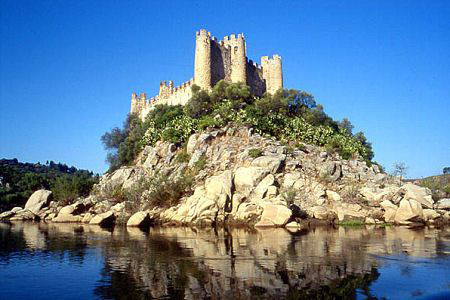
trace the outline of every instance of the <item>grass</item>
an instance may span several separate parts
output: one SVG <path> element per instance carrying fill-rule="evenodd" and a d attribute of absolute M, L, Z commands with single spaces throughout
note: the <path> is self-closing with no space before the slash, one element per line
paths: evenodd
<path fill-rule="evenodd" d="M 256 158 L 262 156 L 263 152 L 261 149 L 253 148 L 255 149 L 250 149 L 248 152 L 249 156 L 253 158 Z"/>
<path fill-rule="evenodd" d="M 176 162 L 181 163 L 188 163 L 190 159 L 190 155 L 185 151 L 187 150 L 184 150 L 180 152 L 176 157 Z"/>
<path fill-rule="evenodd" d="M 343 226 L 354 227 L 359 226 L 363 226 L 364 224 L 364 222 L 360 220 L 349 220 L 345 221 L 339 222 L 339 225 Z"/>

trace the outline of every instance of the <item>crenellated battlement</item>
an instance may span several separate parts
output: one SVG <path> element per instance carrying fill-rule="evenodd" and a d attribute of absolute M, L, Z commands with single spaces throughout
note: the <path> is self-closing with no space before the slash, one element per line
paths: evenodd
<path fill-rule="evenodd" d="M 201 88 L 209 91 L 218 81 L 222 80 L 235 83 L 241 82 L 249 85 L 252 91 L 255 95 L 262 96 L 265 92 L 274 93 L 283 86 L 281 56 L 276 54 L 271 57 L 267 56 L 261 57 L 261 65 L 246 57 L 246 46 L 245 37 L 243 33 L 229 35 L 224 37 L 223 40 L 219 40 L 205 29 L 196 30 L 195 41 L 196 45 L 195 49 L 194 76 L 193 78 L 175 87 L 173 81 L 161 81 L 158 94 L 150 99 L 147 99 L 145 93 L 141 93 L 138 98 L 137 93 L 132 93 L 131 100 L 131 113 L 139 114 L 142 119 L 158 104 L 179 105 L 185 105 L 192 95 L 191 87 L 195 84 Z"/>

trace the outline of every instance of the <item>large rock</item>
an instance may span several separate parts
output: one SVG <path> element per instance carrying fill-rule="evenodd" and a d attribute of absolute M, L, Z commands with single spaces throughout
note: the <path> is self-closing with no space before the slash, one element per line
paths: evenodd
<path fill-rule="evenodd" d="M 160 158 L 158 154 L 156 149 L 150 146 L 146 146 L 144 150 L 146 155 L 146 157 L 143 167 L 149 169 L 153 169 L 158 163 Z"/>
<path fill-rule="evenodd" d="M 397 211 L 397 207 L 395 205 L 395 208 L 391 207 L 388 207 L 386 208 L 383 216 L 385 220 L 385 222 L 390 223 L 396 222 L 395 221 L 395 216 Z"/>
<path fill-rule="evenodd" d="M 127 226 L 134 226 L 141 227 L 149 225 L 150 221 L 149 213 L 146 211 L 142 211 L 134 214 L 133 214 L 127 222 Z"/>
<path fill-rule="evenodd" d="M 321 220 L 327 220 L 330 214 L 329 210 L 325 207 L 321 206 L 315 206 L 311 208 L 311 213 L 312 217 Z"/>
<path fill-rule="evenodd" d="M 66 206 L 62 207 L 60 211 L 59 210 L 59 214 L 69 215 L 77 215 L 81 213 L 85 210 L 85 205 L 80 201 L 78 201 L 73 204 Z"/>
<path fill-rule="evenodd" d="M 384 210 L 392 209 L 396 210 L 398 207 L 390 201 L 389 200 L 385 200 L 381 202 L 380 205 Z"/>
<path fill-rule="evenodd" d="M 213 200 L 217 199 L 221 195 L 226 195 L 227 199 L 231 199 L 232 193 L 232 173 L 230 170 L 226 170 L 221 174 L 216 176 L 212 176 L 207 179 L 205 183 L 205 187 L 207 196 Z"/>
<path fill-rule="evenodd" d="M 269 169 L 261 167 L 256 167 L 239 167 L 235 172 L 234 182 L 237 191 L 247 191 L 247 192 L 251 190 L 269 173 Z"/>
<path fill-rule="evenodd" d="M 39 220 L 39 217 L 29 209 L 24 209 L 14 213 L 16 214 L 12 216 L 8 219 L 11 221 L 35 221 Z"/>
<path fill-rule="evenodd" d="M 187 144 L 187 148 L 186 152 L 189 154 L 193 154 L 199 137 L 200 136 L 197 132 L 196 134 L 191 135 L 188 140 Z"/>
<path fill-rule="evenodd" d="M 323 164 L 319 171 L 319 175 L 320 177 L 325 178 L 331 181 L 337 181 L 342 175 L 342 167 L 340 163 L 334 162 L 330 162 Z"/>
<path fill-rule="evenodd" d="M 35 214 L 37 214 L 40 210 L 48 205 L 51 200 L 52 196 L 52 192 L 48 190 L 41 189 L 34 192 L 30 197 L 26 203 L 24 208 L 29 210 Z"/>
<path fill-rule="evenodd" d="M 329 200 L 336 201 L 340 201 L 341 199 L 340 195 L 338 193 L 331 190 L 326 190 L 326 195 Z"/>
<path fill-rule="evenodd" d="M 408 223 L 411 221 L 417 221 L 421 219 L 423 219 L 423 212 L 422 207 L 420 203 L 414 200 L 408 200 L 404 199 L 400 201 L 399 207 L 396 212 L 395 217 L 395 222 L 402 224 Z"/>
<path fill-rule="evenodd" d="M 270 186 L 274 186 L 273 185 L 275 182 L 275 178 L 272 174 L 268 174 L 256 187 L 254 191 L 254 194 L 256 198 L 261 199 L 265 197 L 267 193 Z M 276 195 L 276 191 L 275 189 L 275 193 Z"/>
<path fill-rule="evenodd" d="M 433 220 L 440 217 L 440 214 L 434 210 L 430 209 L 423 209 L 423 217 L 425 221 Z"/>
<path fill-rule="evenodd" d="M 74 215 L 66 213 L 58 213 L 58 215 L 52 219 L 52 222 L 59 223 L 77 223 L 82 221 L 82 217 L 77 215 Z"/>
<path fill-rule="evenodd" d="M 113 212 L 110 211 L 94 216 L 89 223 L 91 225 L 96 225 L 105 226 L 112 225 L 114 222 L 116 218 Z"/>
<path fill-rule="evenodd" d="M 121 168 L 112 173 L 108 181 L 112 186 L 123 185 L 124 182 L 129 179 L 133 172 L 133 168 L 128 167 L 124 167 L 122 168 Z"/>
<path fill-rule="evenodd" d="M 446 198 L 439 200 L 436 204 L 436 209 L 450 210 L 450 198 Z"/>
<path fill-rule="evenodd" d="M 372 188 L 367 186 L 362 188 L 361 187 L 360 194 L 370 203 L 378 203 L 386 199 L 390 199 L 395 193 L 398 189 L 398 187 L 392 186 L 387 187 L 383 189 Z"/>
<path fill-rule="evenodd" d="M 292 212 L 288 207 L 281 205 L 267 204 L 263 206 L 263 212 L 261 218 L 261 220 L 272 222 L 275 226 L 284 226 L 289 220 L 292 214 Z"/>
<path fill-rule="evenodd" d="M 293 172 L 284 174 L 283 179 L 284 179 L 282 185 L 285 189 L 292 188 L 290 187 L 297 188 L 298 188 L 298 186 L 297 182 L 299 182 L 301 178 L 301 173 L 297 171 L 295 172 Z"/>
<path fill-rule="evenodd" d="M 195 165 L 202 157 L 205 153 L 205 150 L 201 149 L 197 149 L 199 150 L 195 150 L 191 157 L 189 161 L 188 166 L 191 167 L 195 166 Z"/>
<path fill-rule="evenodd" d="M 274 155 L 272 156 L 262 156 L 257 158 L 253 160 L 252 165 L 252 166 L 268 168 L 269 169 L 271 173 L 277 173 L 281 168 L 287 156 L 283 155 Z"/>
<path fill-rule="evenodd" d="M 11 210 L 12 211 L 6 211 L 0 214 L 0 220 L 6 220 L 15 215 L 17 213 L 15 212 Z"/>
<path fill-rule="evenodd" d="M 414 200 L 418 202 L 425 208 L 433 208 L 434 203 L 432 199 L 431 192 L 428 188 L 421 187 L 411 183 L 407 183 L 403 185 L 399 191 L 399 193 L 403 194 L 403 199 L 410 200 Z"/>
<path fill-rule="evenodd" d="M 86 213 L 83 217 L 81 221 L 83 223 L 87 223 L 87 224 L 91 221 L 94 216 L 90 213 Z"/>
<path fill-rule="evenodd" d="M 357 204 L 352 204 L 346 205 L 342 204 L 344 205 L 335 205 L 334 210 L 340 222 L 354 220 L 358 220 L 363 221 L 366 217 L 365 213 L 361 210 L 361 207 Z"/>

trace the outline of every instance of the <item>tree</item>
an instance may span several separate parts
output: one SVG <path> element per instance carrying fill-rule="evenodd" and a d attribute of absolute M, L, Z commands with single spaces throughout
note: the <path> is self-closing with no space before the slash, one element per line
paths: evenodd
<path fill-rule="evenodd" d="M 450 167 L 444 167 L 443 170 L 443 174 L 450 174 Z"/>
<path fill-rule="evenodd" d="M 348 133 L 348 134 L 352 134 L 352 131 L 354 127 L 348 119 L 349 118 L 343 118 L 341 122 L 338 122 L 338 125 L 339 129 L 344 131 Z"/>
<path fill-rule="evenodd" d="M 402 180 L 404 176 L 406 176 L 408 168 L 408 166 L 403 162 L 395 162 L 393 166 L 393 168 L 392 175 L 396 176 L 400 176 L 400 180 Z"/>
<path fill-rule="evenodd" d="M 137 115 L 129 114 L 123 124 L 123 128 L 114 127 L 110 132 L 106 132 L 101 138 L 104 148 L 108 151 L 107 160 L 110 166 L 110 171 L 114 170 L 123 165 L 126 165 L 132 162 L 140 150 L 140 142 L 145 133 L 144 124 Z"/>

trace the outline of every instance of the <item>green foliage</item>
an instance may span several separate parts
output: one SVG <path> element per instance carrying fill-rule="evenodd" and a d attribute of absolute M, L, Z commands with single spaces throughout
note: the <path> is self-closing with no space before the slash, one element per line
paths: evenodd
<path fill-rule="evenodd" d="M 296 190 L 292 187 L 291 187 L 282 195 L 288 205 L 294 204 L 294 200 L 297 194 Z"/>
<path fill-rule="evenodd" d="M 54 199 L 62 204 L 68 204 L 74 202 L 75 199 L 79 197 L 84 197 L 88 196 L 94 184 L 97 183 L 98 179 L 85 172 L 81 172 L 74 175 L 67 175 L 65 174 L 58 177 L 51 183 L 51 189 L 54 195 Z"/>
<path fill-rule="evenodd" d="M 263 151 L 261 149 L 253 148 L 248 151 L 249 156 L 253 158 L 255 158 L 259 157 L 263 155 Z"/>
<path fill-rule="evenodd" d="M 193 167 L 193 173 L 196 174 L 200 171 L 204 169 L 207 163 L 207 159 L 205 155 L 202 155 L 195 163 Z"/>
<path fill-rule="evenodd" d="M 193 180 L 192 176 L 182 176 L 174 180 L 169 180 L 169 178 L 165 176 L 157 176 L 154 181 L 154 189 L 151 189 L 149 196 L 149 200 L 150 206 L 155 207 L 155 206 L 164 207 L 171 207 L 177 205 L 179 201 L 185 192 L 192 186 Z"/>
<path fill-rule="evenodd" d="M 145 145 L 153 145 L 160 140 L 176 143 L 185 143 L 191 134 L 211 128 L 223 127 L 230 123 L 234 124 L 251 126 L 260 135 L 275 137 L 285 143 L 298 145 L 302 143 L 323 146 L 330 152 L 336 152 L 346 159 L 359 155 L 369 164 L 373 157 L 372 147 L 362 132 L 352 134 L 353 125 L 346 118 L 341 122 L 336 122 L 325 113 L 322 106 L 316 102 L 313 96 L 303 91 L 292 90 L 279 90 L 273 95 L 267 94 L 260 98 L 253 96 L 249 87 L 242 83 L 228 83 L 220 80 L 211 91 L 201 90 L 197 85 L 192 87 L 193 96 L 184 107 L 180 106 L 157 105 L 148 115 L 144 124 L 130 116 L 126 121 L 123 129 L 114 128 L 112 132 L 105 134 L 102 140 L 107 149 L 118 150 L 117 155 L 111 150 L 108 156 L 108 160 L 112 169 L 122 165 L 130 164 Z"/>
<path fill-rule="evenodd" d="M 352 132 L 354 127 L 348 119 L 349 118 L 342 118 L 344 119 L 340 122 L 338 122 L 338 124 L 339 130 L 340 130 L 348 134 L 352 134 Z"/>
<path fill-rule="evenodd" d="M 107 132 L 100 138 L 105 148 L 108 152 L 107 157 L 107 161 L 111 167 L 109 171 L 113 171 L 123 165 L 127 165 L 131 164 L 142 149 L 142 140 L 145 133 L 145 127 L 139 117 L 131 114 L 127 116 L 122 128 L 114 127 L 111 132 Z"/>
<path fill-rule="evenodd" d="M 176 158 L 175 159 L 177 163 L 188 163 L 190 159 L 190 156 L 185 149 L 184 150 L 177 154 Z"/>
<path fill-rule="evenodd" d="M 213 103 L 209 93 L 206 91 L 193 88 L 193 95 L 185 106 L 185 112 L 189 117 L 196 118 L 209 114 L 212 110 Z"/>
<path fill-rule="evenodd" d="M 98 176 L 86 170 L 79 170 L 74 167 L 69 167 L 65 164 L 55 163 L 51 161 L 44 164 L 21 163 L 16 159 L 9 160 L 5 159 L 0 159 L 0 211 L 6 210 L 16 206 L 23 206 L 34 191 L 43 188 L 52 190 L 54 194 L 54 199 L 64 203 L 78 197 L 87 195 L 98 180 Z"/>
<path fill-rule="evenodd" d="M 184 194 L 191 191 L 191 189 L 193 182 L 193 176 L 186 173 L 174 179 L 168 177 L 157 171 L 153 176 L 147 177 L 142 177 L 138 182 L 128 189 L 120 191 L 123 196 L 123 201 L 130 205 L 135 205 L 140 204 L 143 206 L 139 209 L 149 209 L 155 207 L 171 207 L 177 205 Z M 135 207 L 133 210 L 137 211 L 138 207 Z"/>
<path fill-rule="evenodd" d="M 432 176 L 419 180 L 418 179 L 418 184 L 421 186 L 429 188 L 431 190 L 433 199 L 436 201 L 443 198 L 447 198 L 450 197 L 450 174 L 441 174 L 443 175 Z"/>

